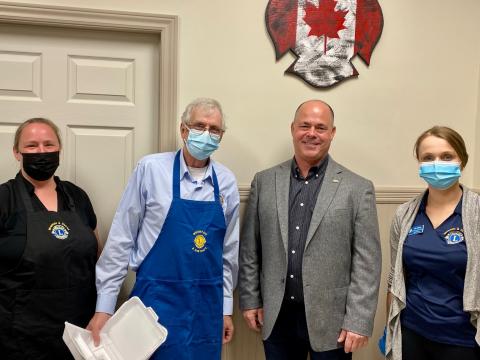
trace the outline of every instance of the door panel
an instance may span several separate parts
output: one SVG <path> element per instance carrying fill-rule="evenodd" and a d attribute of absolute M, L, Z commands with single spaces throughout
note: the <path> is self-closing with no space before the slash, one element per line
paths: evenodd
<path fill-rule="evenodd" d="M 94 208 L 99 219 L 110 219 L 117 206 L 119 195 L 123 193 L 124 188 L 131 173 L 134 153 L 133 146 L 134 133 L 132 129 L 108 128 L 74 127 L 68 126 L 67 131 L 65 154 L 68 154 L 68 158 L 64 157 L 64 161 L 68 164 L 66 178 L 76 179 L 76 183 L 83 184 L 89 189 L 88 194 L 91 199 L 101 199 L 102 203 Z M 116 196 L 108 196 L 108 194 L 116 194 Z M 101 179 L 113 180 L 115 181 L 105 181 Z M 104 224 L 107 228 L 111 224 Z"/>
<path fill-rule="evenodd" d="M 115 209 L 135 163 L 139 158 L 157 149 L 158 119 L 158 100 L 159 35 L 132 33 L 2 24 L 0 29 L 0 151 L 1 183 L 13 177 L 18 170 L 18 165 L 12 156 L 13 134 L 18 124 L 31 117 L 47 117 L 60 127 L 63 143 L 61 162 L 57 175 L 80 186 L 89 194 L 97 214 L 101 238 L 105 242 Z"/>
<path fill-rule="evenodd" d="M 37 53 L 17 52 L 0 51 L 0 99 L 5 100 L 17 98 L 27 100 L 40 100 L 41 68 L 41 54 Z"/>
<path fill-rule="evenodd" d="M 135 63 L 133 59 L 119 59 L 70 56 L 68 60 L 69 68 L 69 102 L 88 103 L 107 103 L 110 101 L 112 105 L 121 105 L 134 106 L 134 69 Z"/>

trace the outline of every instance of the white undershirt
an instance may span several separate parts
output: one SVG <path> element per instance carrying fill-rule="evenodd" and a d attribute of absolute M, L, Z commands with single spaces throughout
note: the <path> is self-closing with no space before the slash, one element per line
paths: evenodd
<path fill-rule="evenodd" d="M 187 166 L 190 174 L 194 180 L 199 181 L 203 180 L 204 176 L 205 176 L 208 166 L 200 168 L 193 167 Z"/>

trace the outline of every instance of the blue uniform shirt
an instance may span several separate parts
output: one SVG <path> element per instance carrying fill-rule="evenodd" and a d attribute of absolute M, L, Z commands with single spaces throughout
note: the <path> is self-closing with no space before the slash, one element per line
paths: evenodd
<path fill-rule="evenodd" d="M 454 211 L 441 225 L 434 229 L 426 213 L 427 192 L 422 201 L 411 229 L 404 243 L 403 256 L 406 280 L 407 303 L 406 307 L 402 312 L 401 321 L 402 325 L 428 339 L 437 342 L 460 346 L 475 347 L 475 329 L 470 322 L 470 315 L 463 311 L 463 295 L 467 258 L 467 251 L 463 233 L 462 212 L 462 199 L 457 205 Z"/>

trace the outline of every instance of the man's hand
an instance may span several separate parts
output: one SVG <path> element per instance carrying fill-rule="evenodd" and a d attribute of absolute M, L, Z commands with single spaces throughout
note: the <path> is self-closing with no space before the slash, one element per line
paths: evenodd
<path fill-rule="evenodd" d="M 86 328 L 86 329 L 91 331 L 92 333 L 92 337 L 94 341 L 94 345 L 97 346 L 100 344 L 100 331 L 103 327 L 107 321 L 113 315 L 106 313 L 100 312 L 96 312 L 95 314 L 90 321 Z"/>
<path fill-rule="evenodd" d="M 243 311 L 243 316 L 249 328 L 257 332 L 260 332 L 263 325 L 264 317 L 263 308 L 259 308 L 255 309 L 250 309 Z"/>
<path fill-rule="evenodd" d="M 223 326 L 223 339 L 222 343 L 225 344 L 231 341 L 233 337 L 234 331 L 234 327 L 232 317 L 231 315 L 224 315 Z"/>
<path fill-rule="evenodd" d="M 344 343 L 344 349 L 345 353 L 353 352 L 357 350 L 362 347 L 366 346 L 368 342 L 368 336 L 361 335 L 342 329 L 337 342 Z"/>

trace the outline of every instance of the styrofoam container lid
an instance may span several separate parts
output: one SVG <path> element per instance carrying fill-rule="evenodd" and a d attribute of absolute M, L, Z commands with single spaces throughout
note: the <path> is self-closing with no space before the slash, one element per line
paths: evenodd
<path fill-rule="evenodd" d="M 94 345 L 92 336 L 90 331 L 66 322 L 63 338 L 67 346 L 70 350 L 75 360 L 147 360 L 166 339 L 168 332 L 162 325 L 158 323 L 158 317 L 155 313 L 152 308 L 146 308 L 138 297 L 133 297 L 124 303 L 106 323 L 100 333 L 101 340 L 98 348 Z"/>
<path fill-rule="evenodd" d="M 120 307 L 111 319 L 107 323 L 101 331 L 107 333 L 112 343 L 115 344 L 115 349 L 124 359 L 133 360 L 140 360 L 147 359 L 166 339 L 168 333 L 166 329 L 158 323 L 158 317 L 151 308 L 147 308 L 138 297 L 132 297 Z"/>

